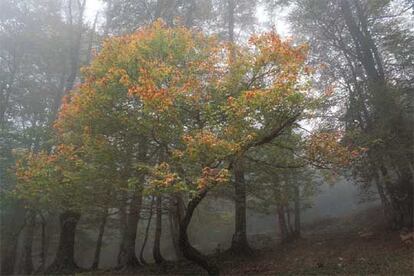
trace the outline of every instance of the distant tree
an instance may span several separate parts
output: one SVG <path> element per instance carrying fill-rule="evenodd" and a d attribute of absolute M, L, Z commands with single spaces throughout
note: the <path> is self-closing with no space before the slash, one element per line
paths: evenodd
<path fill-rule="evenodd" d="M 355 0 L 338 1 L 325 0 L 321 1 L 293 1 L 290 19 L 297 34 L 307 38 L 311 46 L 311 57 L 316 62 L 326 64 L 320 84 L 333 86 L 334 89 L 329 89 L 335 96 L 336 114 L 328 109 L 330 116 L 326 113 L 322 115 L 329 119 L 324 121 L 333 128 L 345 128 L 347 134 L 343 140 L 352 145 L 356 145 L 366 149 L 364 157 L 355 163 L 354 171 L 356 178 L 377 188 L 379 196 L 392 225 L 397 228 L 412 225 L 413 209 L 413 189 L 414 185 L 412 172 L 413 164 L 413 124 L 411 107 L 413 99 L 412 64 L 413 38 L 408 21 L 412 18 L 412 3 L 404 1 L 375 1 Z"/>
<path fill-rule="evenodd" d="M 299 236 L 301 232 L 301 212 L 308 204 L 317 190 L 316 169 L 311 167 L 316 165 L 320 166 L 321 161 L 311 160 L 311 156 L 306 153 L 306 136 L 302 137 L 300 135 L 287 132 L 286 134 L 280 137 L 270 144 L 258 149 L 250 151 L 246 158 L 248 170 L 245 171 L 248 179 L 248 193 L 250 196 L 249 204 L 255 209 L 259 211 L 269 212 L 275 208 L 279 223 L 279 228 L 282 240 L 286 241 Z M 324 156 L 323 160 L 332 165 L 335 161 Z M 340 146 L 336 144 L 334 150 L 336 155 L 340 155 L 339 150 Z M 294 215 L 294 220 L 289 219 L 292 212 Z"/>
<path fill-rule="evenodd" d="M 86 53 L 82 50 L 83 41 L 83 34 L 88 28 L 83 22 L 84 1 L 35 1 L 5 0 L 0 3 L 0 147 L 6 159 L 1 165 L 2 175 L 6 175 L 14 164 L 15 154 L 27 150 L 38 152 L 42 150 L 50 150 L 51 144 L 51 126 L 56 117 L 60 104 L 61 99 L 66 92 L 71 89 L 76 81 L 79 66 L 85 58 Z M 14 244 L 20 232 L 24 233 L 23 264 L 20 273 L 29 273 L 33 272 L 32 251 L 32 244 L 35 224 L 40 214 L 36 211 L 30 210 L 27 214 L 22 202 L 8 199 L 2 213 L 2 221 L 8 221 L 12 219 L 14 223 L 2 223 L 2 238 L 1 247 L 2 267 L 3 273 L 8 274 L 12 273 L 15 251 L 10 249 L 9 244 Z M 6 197 L 9 192 L 13 190 L 15 182 L 13 177 L 1 182 L 1 188 L 2 197 Z M 17 231 L 25 216 L 30 223 L 26 223 L 23 231 Z M 16 233 L 11 236 L 7 233 Z"/>
<path fill-rule="evenodd" d="M 106 4 L 106 26 L 108 34 L 125 34 L 133 32 L 139 28 L 152 23 L 158 19 L 162 19 L 170 26 L 183 24 L 188 27 L 203 27 L 207 20 L 212 19 L 212 2 L 209 0 L 205 1 L 197 0 L 140 0 L 136 1 L 128 0 L 105 0 Z"/>

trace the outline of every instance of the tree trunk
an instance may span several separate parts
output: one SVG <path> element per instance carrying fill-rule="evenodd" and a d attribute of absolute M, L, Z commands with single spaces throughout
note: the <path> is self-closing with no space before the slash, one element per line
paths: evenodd
<path fill-rule="evenodd" d="M 342 0 L 340 2 L 342 13 L 344 17 L 345 22 L 353 40 L 355 45 L 357 56 L 372 83 L 377 83 L 380 85 L 384 84 L 384 78 L 378 70 L 381 66 L 380 64 L 376 64 L 376 60 L 374 58 L 376 49 L 372 49 L 373 45 L 369 43 L 369 40 L 372 39 L 367 33 L 364 34 L 359 28 L 355 20 L 348 0 Z"/>
<path fill-rule="evenodd" d="M 380 198 L 383 209 L 384 214 L 386 218 L 387 219 L 391 221 L 392 219 L 392 214 L 391 205 L 389 200 L 384 190 L 383 183 L 381 183 L 380 178 L 378 174 L 375 174 L 375 176 L 374 180 L 377 190 L 378 194 Z"/>
<path fill-rule="evenodd" d="M 159 264 L 165 261 L 161 254 L 160 244 L 161 244 L 162 224 L 162 198 L 159 194 L 159 196 L 157 196 L 156 205 L 156 225 L 154 242 L 153 251 L 153 257 L 155 261 L 155 263 Z"/>
<path fill-rule="evenodd" d="M 234 171 L 235 179 L 234 185 L 235 189 L 235 232 L 232 239 L 231 251 L 236 254 L 250 254 L 252 250 L 249 245 L 247 240 L 246 219 L 246 188 L 245 183 L 243 163 L 242 159 L 240 159 L 235 162 L 233 167 Z"/>
<path fill-rule="evenodd" d="M 295 199 L 294 204 L 295 212 L 295 216 L 294 233 L 296 237 L 300 237 L 301 235 L 301 221 L 300 216 L 301 212 L 300 195 L 300 190 L 298 185 L 296 185 L 295 188 Z"/>
<path fill-rule="evenodd" d="M 12 236 L 12 238 L 8 241 L 4 242 L 3 241 L 1 245 L 2 247 L 2 252 L 1 271 L 1 275 L 11 275 L 14 273 L 14 269 L 16 261 L 17 245 L 18 239 Z M 2 233 L 3 236 L 6 233 Z"/>
<path fill-rule="evenodd" d="M 58 248 L 54 262 L 46 269 L 46 273 L 52 273 L 50 274 L 60 273 L 72 273 L 80 269 L 79 268 L 76 263 L 74 257 L 75 238 L 76 230 L 77 225 L 82 214 L 75 212 L 71 211 L 67 211 L 63 213 L 59 216 L 60 224 L 60 230 L 61 228 L 59 243 Z"/>
<path fill-rule="evenodd" d="M 16 261 L 16 257 L 18 241 L 19 236 L 25 224 L 24 219 L 25 209 L 19 206 L 20 202 L 16 202 L 16 205 L 9 206 L 7 209 L 11 212 L 7 212 L 7 210 L 2 210 L 1 215 L 1 233 L 0 237 L 1 241 L 1 255 L 0 253 L 1 261 L 1 275 L 10 275 L 14 273 L 14 269 Z"/>
<path fill-rule="evenodd" d="M 282 241 L 286 241 L 288 238 L 288 230 L 285 218 L 285 213 L 284 208 L 282 205 L 278 205 L 277 207 L 277 211 L 279 224 L 280 232 Z"/>
<path fill-rule="evenodd" d="M 189 6 L 187 9 L 186 15 L 185 18 L 185 26 L 188 28 L 192 28 L 194 24 L 194 14 L 196 11 L 196 4 L 195 0 L 189 0 Z"/>
<path fill-rule="evenodd" d="M 145 230 L 145 234 L 142 246 L 140 252 L 139 259 L 142 264 L 146 264 L 146 262 L 143 256 L 146 244 L 148 239 L 150 226 L 153 213 L 153 206 L 155 197 L 152 197 L 149 214 L 147 225 Z"/>
<path fill-rule="evenodd" d="M 234 16 L 235 12 L 235 4 L 234 0 L 228 0 L 228 30 L 229 42 L 233 43 L 234 41 L 234 36 L 235 18 Z"/>
<path fill-rule="evenodd" d="M 69 19 L 70 30 L 69 34 L 70 44 L 68 54 L 69 61 L 70 65 L 70 69 L 68 78 L 65 85 L 66 93 L 73 89 L 78 72 L 79 68 L 80 60 L 80 53 L 82 44 L 83 26 L 84 13 L 86 6 L 86 0 L 81 0 L 83 1 L 78 1 L 78 9 L 79 9 L 77 21 L 76 23 L 73 22 L 72 7 L 72 1 L 69 1 L 68 11 Z"/>
<path fill-rule="evenodd" d="M 32 251 L 34 234 L 35 228 L 36 218 L 36 214 L 33 210 L 29 210 L 27 214 L 26 227 L 24 236 L 23 247 L 23 264 L 22 269 L 20 272 L 23 274 L 32 274 L 34 267 L 32 257 Z"/>
<path fill-rule="evenodd" d="M 390 203 L 392 211 L 392 223 L 391 227 L 395 229 L 400 229 L 404 227 L 412 228 L 413 224 L 413 179 L 408 176 L 407 177 L 399 178 L 397 185 L 393 185 L 389 179 L 389 175 L 388 170 L 383 164 L 380 169 L 387 193 L 390 195 Z"/>
<path fill-rule="evenodd" d="M 182 259 L 184 257 L 180 249 L 179 244 L 179 218 L 185 217 L 184 216 L 184 203 L 181 195 L 177 193 L 178 194 L 175 194 L 171 195 L 170 200 L 169 219 L 170 225 L 170 230 L 173 244 L 176 256 L 178 260 Z"/>
<path fill-rule="evenodd" d="M 191 199 L 187 206 L 187 210 L 183 218 L 180 218 L 180 227 L 179 244 L 180 248 L 183 253 L 184 257 L 191 261 L 192 261 L 203 268 L 207 271 L 209 275 L 219 275 L 219 270 L 217 266 L 209 262 L 206 257 L 202 255 L 199 251 L 190 244 L 187 231 L 193 215 L 194 211 L 199 204 L 206 195 L 208 190 L 202 190 L 198 195 Z"/>
<path fill-rule="evenodd" d="M 96 31 L 97 22 L 99 18 L 99 12 L 97 12 L 95 16 L 92 28 L 90 31 L 88 45 L 86 61 L 86 65 L 89 65 L 92 58 L 92 51 L 95 37 Z"/>
<path fill-rule="evenodd" d="M 118 266 L 120 267 L 127 268 L 131 267 L 132 268 L 140 266 L 138 259 L 135 252 L 136 243 L 137 229 L 141 211 L 142 205 L 143 196 L 142 194 L 143 184 L 145 180 L 145 174 L 141 173 L 139 176 L 139 186 L 133 192 L 131 201 L 129 207 L 129 212 L 126 218 L 126 222 L 124 234 L 122 238 L 121 247 L 118 256 Z M 142 162 L 146 162 L 147 146 L 147 141 L 144 139 L 140 141 L 138 149 L 139 159 L 138 161 Z M 124 170 L 123 176 L 126 181 L 131 175 L 131 165 L 130 160 L 127 160 Z"/>
<path fill-rule="evenodd" d="M 46 249 L 46 228 L 47 222 L 45 218 L 41 212 L 40 211 L 41 225 L 41 251 L 40 256 L 41 262 L 40 266 L 38 270 L 39 273 L 43 273 L 45 271 L 46 265 L 46 258 L 47 254 Z"/>
<path fill-rule="evenodd" d="M 117 257 L 117 262 L 118 266 L 121 266 L 121 258 L 120 260 L 121 255 L 120 253 L 123 249 L 125 247 L 124 243 L 126 242 L 127 238 L 126 239 L 128 225 L 127 220 L 127 195 L 126 191 L 121 191 L 121 195 L 119 211 L 120 215 L 119 216 L 119 224 L 120 229 L 121 241 L 119 249 L 119 253 Z"/>
<path fill-rule="evenodd" d="M 99 266 L 100 256 L 102 245 L 103 237 L 107 220 L 108 216 L 108 210 L 107 208 L 104 212 L 103 216 L 102 214 L 102 219 L 100 224 L 98 236 L 96 244 L 95 252 L 93 262 L 91 268 L 93 270 L 99 269 L 98 268 Z"/>
<path fill-rule="evenodd" d="M 122 247 L 120 251 L 118 256 L 119 266 L 124 267 L 134 267 L 141 266 L 136 256 L 135 252 L 137 229 L 141 209 L 142 201 L 142 191 L 137 191 L 133 196 L 130 205 L 129 212 L 127 217 L 127 221 L 126 230 L 122 243 Z"/>
<path fill-rule="evenodd" d="M 290 210 L 289 205 L 288 203 L 285 207 L 285 212 L 287 217 L 287 221 L 288 229 L 289 236 L 292 236 L 294 232 L 294 230 L 292 226 L 291 221 Z"/>

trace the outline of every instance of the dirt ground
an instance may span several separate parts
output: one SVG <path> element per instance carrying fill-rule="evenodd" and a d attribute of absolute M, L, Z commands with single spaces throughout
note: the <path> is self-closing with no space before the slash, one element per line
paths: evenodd
<path fill-rule="evenodd" d="M 245 257 L 236 257 L 225 254 L 209 257 L 219 265 L 222 275 L 414 275 L 414 255 L 413 246 L 401 243 L 399 232 L 388 230 L 381 218 L 381 210 L 373 209 L 345 217 L 322 220 L 305 227 L 301 238 L 291 242 L 280 244 L 275 247 L 255 251 L 253 256 Z M 108 271 L 100 273 L 93 273 L 93 275 L 105 274 L 166 275 L 207 275 L 204 271 L 188 262 L 170 262 L 162 266 L 151 265 L 135 271 Z"/>

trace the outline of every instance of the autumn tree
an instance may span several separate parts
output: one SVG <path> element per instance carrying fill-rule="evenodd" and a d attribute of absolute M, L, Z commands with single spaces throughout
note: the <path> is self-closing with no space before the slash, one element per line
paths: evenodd
<path fill-rule="evenodd" d="M 189 242 L 187 232 L 194 210 L 210 190 L 229 179 L 229 171 L 234 169 L 234 160 L 249 149 L 267 144 L 282 134 L 302 116 L 303 111 L 312 101 L 307 89 L 305 60 L 306 46 L 293 47 L 273 33 L 252 37 L 248 47 L 237 47 L 237 63 L 230 57 L 228 47 L 200 33 L 192 32 L 182 27 L 171 29 L 158 22 L 131 35 L 108 40 L 90 67 L 84 70 L 84 82 L 64 104 L 56 124 L 58 141 L 62 144 L 57 149 L 68 149 L 74 154 L 61 169 L 60 181 L 53 181 L 56 191 L 65 187 L 66 179 L 75 185 L 89 183 L 78 188 L 94 187 L 98 181 L 85 181 L 97 170 L 113 166 L 111 170 L 104 170 L 116 174 L 128 162 L 132 162 L 137 169 L 126 176 L 127 182 L 141 183 L 142 170 L 149 176 L 149 189 L 166 192 L 180 191 L 187 193 L 186 210 L 176 213 L 183 214 L 179 221 L 179 245 L 185 257 L 199 264 L 211 274 L 218 273 L 217 268 L 208 262 Z M 25 184 L 38 181 L 24 172 L 38 171 L 41 177 L 45 172 L 43 168 L 37 169 L 34 163 L 21 170 L 21 179 Z M 157 151 L 158 159 L 153 163 L 141 158 L 146 156 L 140 148 L 140 144 Z M 92 152 L 103 148 L 110 163 L 94 158 Z M 133 155 L 131 160 L 115 160 L 123 150 Z M 65 171 L 86 173 L 82 178 Z M 83 164 L 84 169 L 78 170 L 69 166 Z M 45 160 L 56 160 L 61 159 L 45 156 Z"/>

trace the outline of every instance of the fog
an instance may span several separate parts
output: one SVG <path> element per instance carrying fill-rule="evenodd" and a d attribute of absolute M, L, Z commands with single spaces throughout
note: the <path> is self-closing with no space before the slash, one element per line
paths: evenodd
<path fill-rule="evenodd" d="M 370 260 L 366 271 L 353 261 L 346 266 L 324 256 L 313 259 L 313 245 L 326 234 L 338 235 L 329 227 L 312 236 L 312 227 L 329 222 L 340 228 L 344 220 L 371 211 L 373 222 L 352 221 L 357 225 L 336 243 L 327 244 L 325 253 L 336 247 L 348 247 L 348 240 L 358 245 L 348 250 L 353 255 L 362 241 L 356 229 L 370 228 L 379 242 L 391 241 L 380 248 L 398 248 L 399 239 L 412 241 L 414 188 L 414 65 L 413 3 L 409 0 L 372 1 L 368 0 L 31 0 L 0 0 L 0 270 L 2 275 L 29 274 L 123 273 L 144 274 L 151 270 L 157 274 L 174 266 L 176 275 L 183 273 L 181 265 L 190 267 L 189 274 L 203 268 L 209 275 L 257 273 L 274 274 L 346 274 L 377 273 L 380 266 Z M 297 247 L 304 260 L 292 268 L 290 260 L 303 260 L 289 253 Z M 272 260 L 280 255 L 286 257 L 284 267 L 275 267 Z M 398 269 L 385 267 L 390 274 L 399 274 Z M 373 241 L 367 248 L 376 253 Z"/>
<path fill-rule="evenodd" d="M 194 247 L 206 254 L 215 254 L 218 250 L 223 251 L 230 247 L 234 228 L 234 203 L 230 200 L 214 197 L 208 197 L 199 207 L 196 211 L 189 230 L 189 235 Z M 303 227 L 327 219 L 342 217 L 360 212 L 380 205 L 379 200 L 374 198 L 366 200 L 361 196 L 361 192 L 358 186 L 340 177 L 335 183 L 324 182 L 319 185 L 318 192 L 310 201 L 310 205 L 302 213 Z M 273 247 L 280 242 L 280 232 L 278 224 L 276 211 L 265 213 L 261 213 L 248 208 L 247 213 L 247 235 L 252 247 L 258 249 Z M 89 267 L 93 259 L 97 234 L 91 226 L 90 218 L 86 217 L 80 221 L 76 243 L 76 261 L 83 267 Z M 100 268 L 107 269 L 116 266 L 119 244 L 121 236 L 117 228 L 117 216 L 112 216 L 105 231 L 101 257 Z M 172 239 L 170 235 L 169 220 L 164 215 L 161 248 L 163 256 L 168 260 L 176 260 Z M 55 256 L 59 238 L 57 217 L 48 225 L 48 263 L 50 264 Z M 154 220 L 152 220 L 150 233 L 144 253 L 145 260 L 153 263 L 152 250 L 154 239 L 153 235 L 154 231 Z M 40 263 L 40 226 L 38 228 L 33 250 L 34 262 Z M 138 228 L 137 241 L 143 241 L 147 220 L 140 220 Z M 136 253 L 139 254 L 142 244 L 138 242 L 136 246 Z"/>

